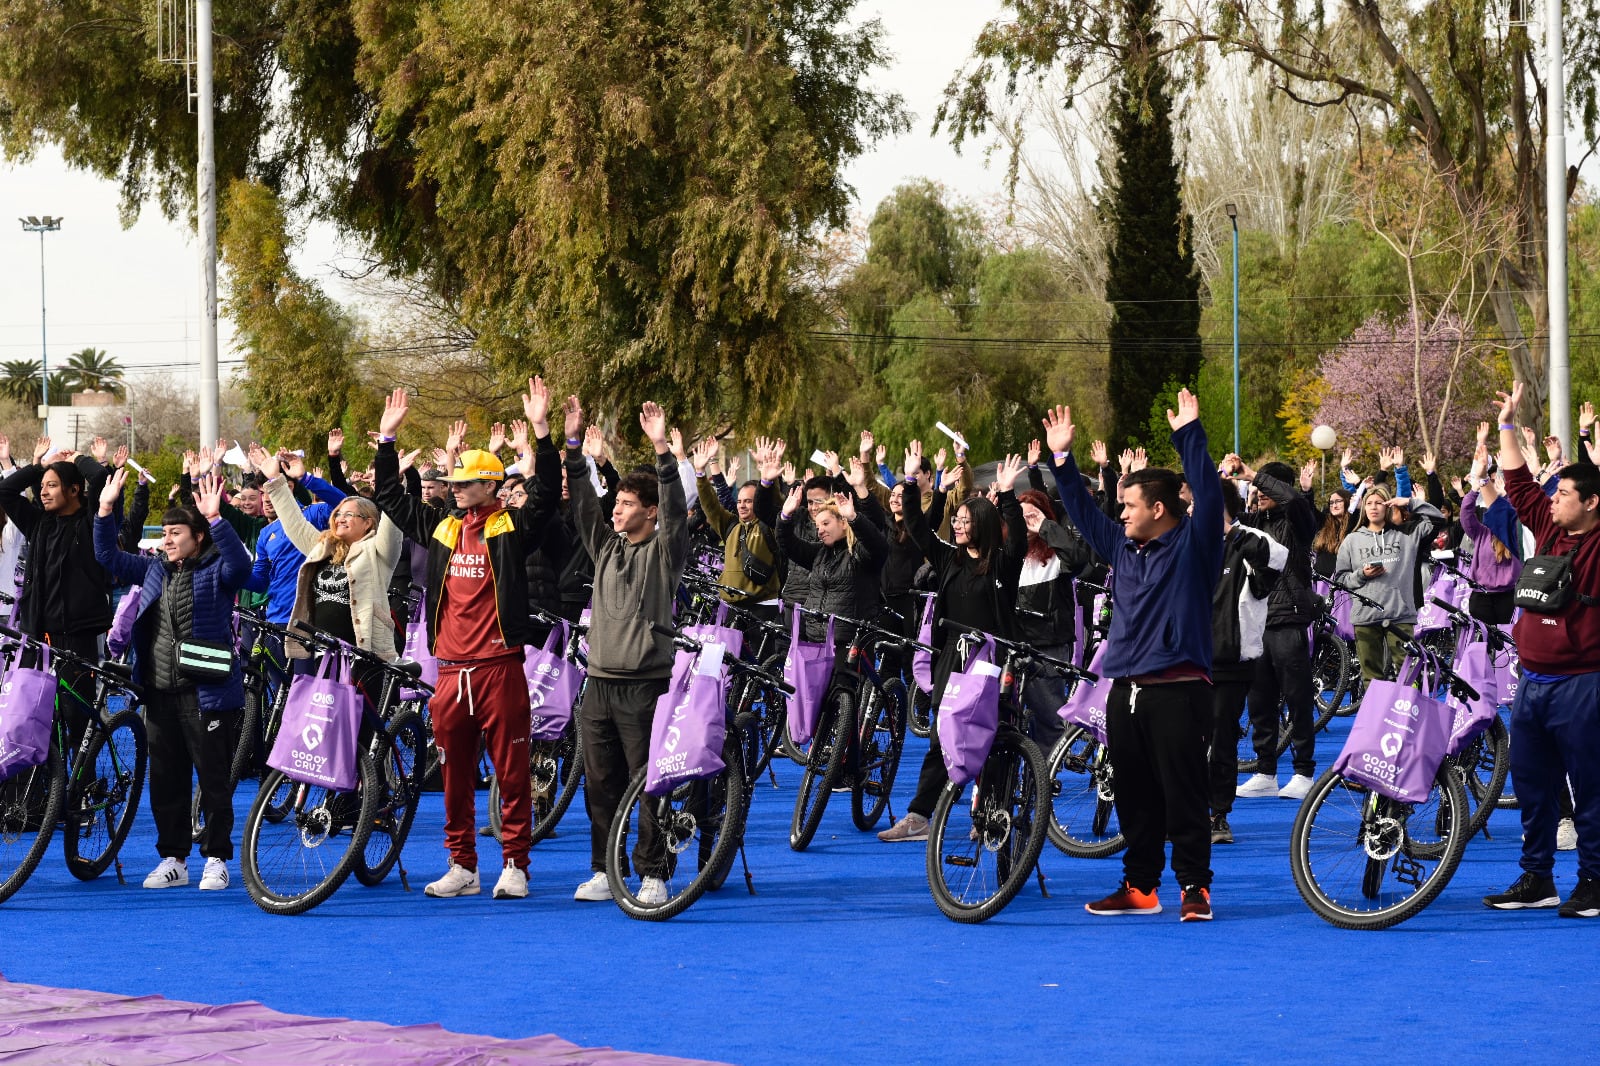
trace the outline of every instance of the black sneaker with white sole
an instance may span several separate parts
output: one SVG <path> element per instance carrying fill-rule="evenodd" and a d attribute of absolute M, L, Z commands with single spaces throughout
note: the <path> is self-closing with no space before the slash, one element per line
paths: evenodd
<path fill-rule="evenodd" d="M 1551 877 L 1525 872 L 1504 892 L 1483 897 L 1484 904 L 1490 908 L 1505 910 L 1548 908 L 1558 906 L 1561 901 Z"/>
<path fill-rule="evenodd" d="M 1600 879 L 1580 877 L 1578 883 L 1565 902 L 1560 905 L 1558 915 L 1563 918 L 1593 918 L 1600 917 Z"/>

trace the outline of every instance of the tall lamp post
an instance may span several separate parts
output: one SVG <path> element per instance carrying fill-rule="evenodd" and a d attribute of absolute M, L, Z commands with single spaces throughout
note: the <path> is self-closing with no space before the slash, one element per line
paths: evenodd
<path fill-rule="evenodd" d="M 1232 231 L 1232 317 L 1233 377 L 1233 454 L 1240 454 L 1240 372 L 1239 349 L 1239 236 L 1237 221 L 1237 207 L 1233 202 L 1225 203 L 1225 211 L 1230 220 Z"/>
<path fill-rule="evenodd" d="M 37 412 L 38 416 L 46 422 L 46 432 L 48 432 L 48 411 L 49 407 L 48 386 L 48 362 L 46 333 L 45 270 L 45 233 L 60 230 L 63 217 L 46 215 L 42 216 L 28 216 L 19 218 L 25 232 L 37 232 L 40 236 L 41 310 L 41 403 Z"/>

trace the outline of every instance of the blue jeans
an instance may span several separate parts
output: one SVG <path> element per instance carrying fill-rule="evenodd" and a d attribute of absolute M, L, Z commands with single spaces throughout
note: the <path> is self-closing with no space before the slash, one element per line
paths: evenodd
<path fill-rule="evenodd" d="M 1547 876 L 1552 873 L 1560 808 L 1560 790 L 1566 787 L 1563 776 L 1570 779 L 1574 801 L 1574 820 L 1579 839 L 1578 870 L 1580 877 L 1600 879 L 1600 673 L 1585 673 L 1550 682 L 1538 682 L 1523 678 L 1511 713 L 1511 779 L 1520 807 L 1524 836 L 1520 866 L 1527 872 Z"/>

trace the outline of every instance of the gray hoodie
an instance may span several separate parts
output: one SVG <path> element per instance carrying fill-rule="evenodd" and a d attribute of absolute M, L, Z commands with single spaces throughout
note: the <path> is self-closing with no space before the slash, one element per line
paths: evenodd
<path fill-rule="evenodd" d="M 689 552 L 686 499 L 677 464 L 670 452 L 657 456 L 657 474 L 660 481 L 657 530 L 638 544 L 631 544 L 613 530 L 599 502 L 582 456 L 572 455 L 566 460 L 570 495 L 577 531 L 594 562 L 593 605 L 589 634 L 588 674 L 592 677 L 616 680 L 664 679 L 670 677 L 675 651 L 670 639 L 652 631 L 650 623 L 672 626 L 674 601 Z"/>
<path fill-rule="evenodd" d="M 1404 526 L 1390 526 L 1381 531 L 1372 531 L 1364 523 L 1348 535 L 1340 545 L 1333 577 L 1334 583 L 1356 591 L 1382 605 L 1381 610 L 1354 599 L 1351 609 L 1351 624 L 1356 625 L 1377 625 L 1385 622 L 1405 624 L 1415 623 L 1418 608 L 1415 599 L 1416 568 L 1421 550 L 1444 520 L 1440 511 L 1419 499 L 1414 499 L 1410 507 L 1413 519 Z M 1363 577 L 1362 569 L 1371 562 L 1383 562 L 1386 571 L 1374 578 Z"/>

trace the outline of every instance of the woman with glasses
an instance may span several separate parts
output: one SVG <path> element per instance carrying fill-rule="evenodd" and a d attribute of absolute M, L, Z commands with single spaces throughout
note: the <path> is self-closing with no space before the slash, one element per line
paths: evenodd
<path fill-rule="evenodd" d="M 327 531 L 319 531 L 303 517 L 287 480 L 280 476 L 279 458 L 258 447 L 252 448 L 250 458 L 267 480 L 264 487 L 287 537 L 306 558 L 298 574 L 295 601 L 288 625 L 290 629 L 305 621 L 389 662 L 397 658 L 396 626 L 389 612 L 388 587 L 402 548 L 402 532 L 368 497 L 347 496 L 331 512 Z M 286 652 L 294 659 L 308 660 L 312 652 L 292 640 Z M 378 693 L 366 686 L 358 663 L 355 679 L 375 702 Z"/>

